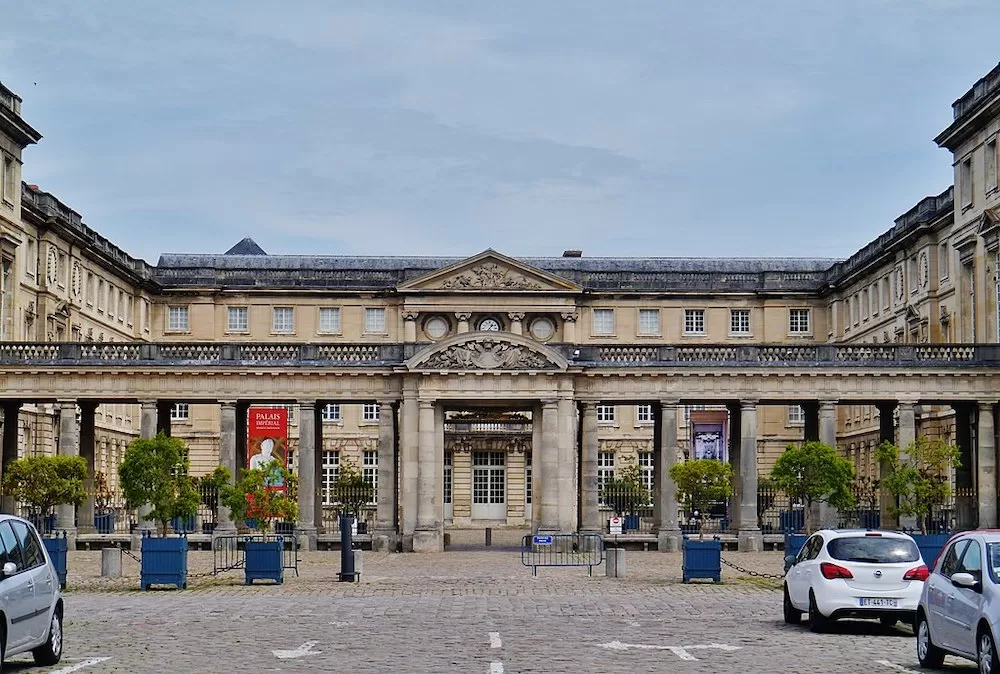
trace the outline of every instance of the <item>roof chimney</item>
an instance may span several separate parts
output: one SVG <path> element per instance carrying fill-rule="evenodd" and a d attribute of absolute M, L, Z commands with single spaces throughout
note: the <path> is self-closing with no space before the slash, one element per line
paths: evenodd
<path fill-rule="evenodd" d="M 578 258 L 582 257 L 582 250 L 571 249 L 573 250 L 565 250 L 562 255 L 562 257 L 567 258 Z"/>

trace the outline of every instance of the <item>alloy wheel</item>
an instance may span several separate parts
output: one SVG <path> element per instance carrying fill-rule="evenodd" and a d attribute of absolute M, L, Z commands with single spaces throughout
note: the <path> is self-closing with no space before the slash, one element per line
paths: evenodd
<path fill-rule="evenodd" d="M 918 627 L 917 636 L 917 648 L 918 658 L 921 662 L 926 661 L 930 642 L 929 629 L 926 620 L 921 620 Z"/>
<path fill-rule="evenodd" d="M 981 674 L 993 674 L 994 647 L 991 635 L 988 633 L 983 633 L 979 639 L 979 670 Z"/>
<path fill-rule="evenodd" d="M 61 656 L 63 635 L 62 636 L 61 621 L 57 613 L 53 613 L 50 629 L 51 644 L 52 652 L 57 658 Z"/>

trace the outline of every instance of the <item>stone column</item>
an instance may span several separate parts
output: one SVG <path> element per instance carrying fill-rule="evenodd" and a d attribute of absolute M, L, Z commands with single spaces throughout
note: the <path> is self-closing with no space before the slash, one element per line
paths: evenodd
<path fill-rule="evenodd" d="M 404 551 L 413 551 L 413 538 L 417 523 L 418 501 L 419 451 L 419 423 L 418 402 L 415 391 L 404 389 L 401 407 L 401 425 L 400 442 L 402 477 L 401 483 L 402 497 L 402 534 Z"/>
<path fill-rule="evenodd" d="M 157 435 L 157 400 L 142 400 L 140 404 L 140 438 L 151 439 Z M 138 506 L 138 522 L 137 527 L 133 533 L 131 543 L 131 549 L 137 552 L 141 547 L 141 538 L 144 533 L 154 531 L 157 524 L 147 518 L 152 508 L 148 503 Z"/>
<path fill-rule="evenodd" d="M 507 314 L 511 322 L 510 332 L 517 335 L 523 335 L 523 327 L 522 322 L 525 316 L 524 312 L 511 312 Z"/>
<path fill-rule="evenodd" d="M 837 400 L 821 400 L 819 404 L 819 441 L 835 449 L 837 445 L 836 439 L 837 407 Z M 820 528 L 835 528 L 837 524 L 838 514 L 837 510 L 825 502 L 814 504 L 813 513 L 813 523 Z"/>
<path fill-rule="evenodd" d="M 79 508 L 77 514 L 78 534 L 93 534 L 97 532 L 94 524 L 95 508 L 95 486 L 96 458 L 95 415 L 97 403 L 88 401 L 80 403 L 81 414 L 80 431 L 80 455 L 86 459 L 88 476 L 84 484 L 87 495 L 84 501 Z"/>
<path fill-rule="evenodd" d="M 416 320 L 420 314 L 415 311 L 405 310 L 401 312 L 401 314 L 404 321 L 404 342 L 409 343 L 417 342 L 416 327 Z"/>
<path fill-rule="evenodd" d="M 571 397 L 561 397 L 557 404 L 559 419 L 559 456 L 558 460 L 559 490 L 559 530 L 564 533 L 576 531 L 578 527 L 577 507 L 578 499 L 577 479 L 578 469 L 576 446 L 577 442 L 577 418 L 575 402 Z"/>
<path fill-rule="evenodd" d="M 997 490 L 996 467 L 995 426 L 995 402 L 978 402 L 978 418 L 977 435 L 978 449 L 977 456 L 978 508 L 978 529 L 996 528 L 998 524 L 997 517 Z"/>
<path fill-rule="evenodd" d="M 418 488 L 417 521 L 413 541 L 414 552 L 441 552 L 443 542 L 440 533 L 440 523 L 435 507 L 438 477 L 438 467 L 435 460 L 436 449 L 435 406 L 433 400 L 419 399 L 418 404 Z"/>
<path fill-rule="evenodd" d="M 396 419 L 393 400 L 381 400 L 379 410 L 378 469 L 377 479 L 378 483 L 377 510 L 373 547 L 377 550 L 383 550 L 392 552 L 396 550 Z"/>
<path fill-rule="evenodd" d="M 540 496 L 542 488 L 542 458 L 543 436 L 542 407 L 538 403 L 532 406 L 532 513 L 531 526 L 533 534 L 538 533 L 541 509 L 541 501 Z"/>
<path fill-rule="evenodd" d="M 2 457 L 0 461 L 0 479 L 6 478 L 9 464 L 18 458 L 18 420 L 21 403 L 17 401 L 7 401 L 2 404 L 3 416 Z M 2 497 L 2 513 L 15 514 L 16 503 L 12 496 L 5 494 Z"/>
<path fill-rule="evenodd" d="M 299 515 L 296 527 L 300 546 L 306 550 L 313 551 L 317 549 L 317 535 L 315 523 L 315 510 L 317 475 L 315 468 L 316 462 L 316 400 L 300 400 L 298 410 L 299 439 L 296 465 L 298 476 L 298 501 Z"/>
<path fill-rule="evenodd" d="M 563 340 L 565 343 L 574 344 L 577 340 L 576 329 L 576 322 L 579 315 L 575 312 L 565 312 L 561 314 L 563 321 Z"/>
<path fill-rule="evenodd" d="M 758 524 L 757 501 L 757 488 L 758 484 L 757 467 L 757 400 L 740 400 L 741 440 L 739 468 L 742 488 L 739 504 L 738 545 L 741 552 L 757 552 L 763 550 L 763 538 Z"/>
<path fill-rule="evenodd" d="M 730 422 L 729 437 L 729 452 L 728 461 L 732 469 L 732 494 L 729 500 L 729 506 L 727 512 L 731 530 L 738 530 L 740 521 L 740 507 L 743 491 L 743 478 L 741 469 L 742 427 L 741 407 L 739 403 L 727 404 L 728 417 Z M 694 457 L 694 439 L 693 434 L 690 439 L 692 451 L 691 457 Z"/>
<path fill-rule="evenodd" d="M 540 455 L 540 476 L 536 483 L 540 493 L 532 496 L 539 507 L 539 533 L 559 533 L 559 434 L 558 401 L 554 399 L 542 400 L 542 445 L 536 450 Z"/>
<path fill-rule="evenodd" d="M 580 505 L 581 518 L 580 531 L 586 533 L 600 533 L 603 528 L 600 521 L 599 502 L 599 496 L 597 484 L 597 467 L 599 447 L 596 402 L 585 402 L 582 406 L 582 447 Z"/>
<path fill-rule="evenodd" d="M 879 414 L 879 445 L 883 442 L 895 443 L 895 431 L 894 416 L 895 402 L 877 402 L 876 406 Z M 895 497 L 883 488 L 879 495 L 880 521 L 881 527 L 891 530 L 897 529 L 899 525 L 898 516 L 891 511 L 897 504 Z M 890 466 L 884 462 L 879 462 L 878 469 L 879 480 L 883 479 L 887 476 Z"/>
<path fill-rule="evenodd" d="M 77 409 L 77 404 L 75 400 L 62 400 L 58 402 L 59 412 L 59 426 L 60 430 L 58 450 L 58 455 L 69 456 L 79 456 L 80 435 L 76 417 Z M 56 506 L 56 529 L 65 531 L 69 540 L 68 544 L 69 550 L 75 550 L 75 542 L 77 531 L 75 522 L 76 508 L 73 504 L 61 504 Z"/>
<path fill-rule="evenodd" d="M 469 322 L 471 316 L 471 312 L 456 312 L 455 315 L 458 321 L 457 329 L 457 333 L 464 333 L 470 331 Z"/>
<path fill-rule="evenodd" d="M 897 407 L 898 413 L 898 430 L 900 457 L 901 461 L 910 462 L 909 449 L 916 437 L 916 418 L 913 402 L 899 402 Z M 899 527 L 906 529 L 915 529 L 918 525 L 916 516 L 899 516 Z"/>
<path fill-rule="evenodd" d="M 219 464 L 230 471 L 230 484 L 234 484 L 237 473 L 236 450 L 237 420 L 237 405 L 235 401 L 221 401 L 220 406 L 220 437 Z M 219 503 L 216 515 L 216 526 L 213 535 L 235 535 L 236 527 L 230 516 L 228 508 Z"/>
<path fill-rule="evenodd" d="M 676 463 L 679 450 L 677 417 L 679 400 L 660 400 L 659 420 L 659 442 L 660 450 L 656 467 L 655 465 L 656 493 L 654 497 L 654 515 L 657 526 L 657 549 L 661 552 L 676 552 L 680 550 L 683 538 L 678 522 L 678 505 L 676 484 L 669 474 L 671 469 Z"/>

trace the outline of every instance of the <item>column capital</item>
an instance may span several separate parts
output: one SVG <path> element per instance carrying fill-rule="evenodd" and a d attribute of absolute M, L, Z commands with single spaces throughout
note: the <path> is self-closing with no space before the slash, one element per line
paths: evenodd
<path fill-rule="evenodd" d="M 420 397 L 422 398 L 418 398 L 418 404 L 421 409 L 433 408 L 436 401 L 433 399 L 426 398 Z"/>
<path fill-rule="evenodd" d="M 544 398 L 539 400 L 543 407 L 554 407 L 558 405 L 559 399 L 557 398 Z"/>
<path fill-rule="evenodd" d="M 595 401 L 584 400 L 579 402 L 585 413 L 592 412 L 596 414 L 596 408 L 598 403 Z"/>
<path fill-rule="evenodd" d="M 759 402 L 759 399 L 739 399 L 739 405 L 742 410 L 755 410 Z"/>
<path fill-rule="evenodd" d="M 404 309 L 400 312 L 402 318 L 406 321 L 415 321 L 419 316 L 419 312 L 414 310 Z"/>
<path fill-rule="evenodd" d="M 680 406 L 680 399 L 660 399 L 659 402 L 661 409 L 668 409 L 673 408 L 675 409 Z"/>
<path fill-rule="evenodd" d="M 296 401 L 299 407 L 308 407 L 315 408 L 318 401 L 315 399 L 302 399 Z"/>
<path fill-rule="evenodd" d="M 525 314 L 524 312 L 508 312 L 507 316 L 510 320 L 515 321 L 523 321 Z"/>
<path fill-rule="evenodd" d="M 233 400 L 217 400 L 218 404 L 222 407 L 236 407 L 239 401 Z"/>
<path fill-rule="evenodd" d="M 834 408 L 838 405 L 839 401 L 838 399 L 820 399 L 818 402 L 819 407 L 822 409 L 827 409 Z"/>
<path fill-rule="evenodd" d="M 75 399 L 71 400 L 63 399 L 57 400 L 57 404 L 60 409 L 64 409 L 72 406 L 75 411 L 78 403 Z"/>
<path fill-rule="evenodd" d="M 381 398 L 377 398 L 376 401 L 380 406 L 380 411 L 385 407 L 390 406 L 398 401 L 398 399 L 393 397 L 385 397 Z"/>
<path fill-rule="evenodd" d="M 978 399 L 977 404 L 980 410 L 987 409 L 991 409 L 998 404 L 998 400 L 988 400 L 984 401 Z"/>
<path fill-rule="evenodd" d="M 908 410 L 912 410 L 916 404 L 916 402 L 907 400 L 908 401 L 901 401 L 903 400 L 897 402 L 897 408 L 901 411 L 905 409 Z"/>
<path fill-rule="evenodd" d="M 155 409 L 157 406 L 159 401 L 155 399 L 149 400 L 151 399 L 144 399 L 138 401 L 142 408 L 151 408 Z"/>
<path fill-rule="evenodd" d="M 562 319 L 567 322 L 573 322 L 577 321 L 579 316 L 578 312 L 574 311 L 567 311 L 561 313 Z"/>
<path fill-rule="evenodd" d="M 460 321 L 468 321 L 471 317 L 471 312 L 464 311 L 462 312 L 456 312 L 455 314 L 456 318 Z"/>

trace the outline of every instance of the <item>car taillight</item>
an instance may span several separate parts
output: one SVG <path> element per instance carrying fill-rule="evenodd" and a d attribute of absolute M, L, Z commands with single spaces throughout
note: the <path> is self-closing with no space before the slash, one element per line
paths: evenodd
<path fill-rule="evenodd" d="M 903 577 L 904 580 L 926 581 L 929 576 L 929 570 L 925 565 L 921 565 L 906 572 Z"/>
<path fill-rule="evenodd" d="M 853 575 L 850 570 L 836 564 L 825 562 L 820 564 L 820 570 L 825 579 L 852 579 Z"/>

